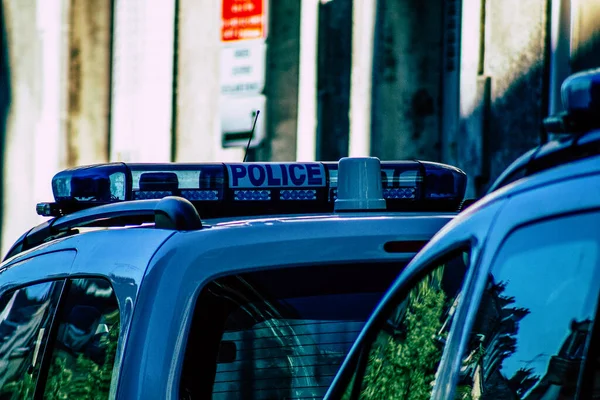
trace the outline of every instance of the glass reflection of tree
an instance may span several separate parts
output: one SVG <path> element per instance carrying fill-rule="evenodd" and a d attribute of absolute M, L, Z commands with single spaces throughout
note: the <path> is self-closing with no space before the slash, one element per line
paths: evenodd
<path fill-rule="evenodd" d="M 11 396 L 6 398 L 15 399 L 28 399 L 33 398 L 34 393 L 35 389 L 35 382 L 32 377 L 30 373 L 24 373 L 21 380 L 15 380 L 5 385 L 2 389 L 1 396 Z"/>
<path fill-rule="evenodd" d="M 500 372 L 504 361 L 515 353 L 517 349 L 517 335 L 520 321 L 531 312 L 525 308 L 512 306 L 515 302 L 514 297 L 503 295 L 506 288 L 506 282 L 495 283 L 490 279 L 480 305 L 479 313 L 474 328 L 475 335 L 471 338 L 470 347 L 471 351 L 463 361 L 462 376 L 462 383 L 457 390 L 457 397 L 462 399 L 479 398 L 512 399 L 519 398 L 530 390 L 540 378 L 532 374 L 534 369 L 522 368 L 516 371 L 512 377 L 508 379 Z"/>
<path fill-rule="evenodd" d="M 75 369 L 77 373 L 67 368 L 65 359 L 61 357 L 56 358 L 50 369 L 49 375 L 50 379 L 47 381 L 45 397 L 49 399 L 77 398 L 80 399 L 106 399 L 110 389 L 110 385 L 119 329 L 116 325 L 109 333 L 108 338 L 106 338 L 106 358 L 102 365 L 97 364 L 87 357 L 82 354 L 78 356 Z"/>
<path fill-rule="evenodd" d="M 441 347 L 438 341 L 445 338 L 445 333 L 440 336 L 447 299 L 441 285 L 444 267 L 436 270 L 422 281 L 410 292 L 404 308 L 393 319 L 389 332 L 382 331 L 374 343 L 370 353 L 363 383 L 360 399 L 407 399 L 411 400 L 428 399 L 430 396 L 437 366 L 441 356 Z"/>
<path fill-rule="evenodd" d="M 504 282 L 494 283 L 491 278 L 482 300 L 470 344 L 470 351 L 463 361 L 460 384 L 455 397 L 462 399 L 516 399 L 537 400 L 546 398 L 550 391 L 560 388 L 560 395 L 570 399 L 575 394 L 577 378 L 592 324 L 590 320 L 577 321 L 573 320 L 569 329 L 569 333 L 563 344 L 556 354 L 549 357 L 548 367 L 543 376 L 535 373 L 534 369 L 527 366 L 539 357 L 548 357 L 548 354 L 541 354 L 528 361 L 509 378 L 503 375 L 501 371 L 504 361 L 516 352 L 519 322 L 531 312 L 525 308 L 512 306 L 515 302 L 514 298 L 503 295 L 506 287 Z"/>
<path fill-rule="evenodd" d="M 105 316 L 107 324 L 111 326 L 108 334 L 101 339 L 100 347 L 105 351 L 100 363 L 95 362 L 88 356 L 80 353 L 77 358 L 73 370 L 67 366 L 67 360 L 62 356 L 56 357 L 50 368 L 43 398 L 51 400 L 75 398 L 85 400 L 96 400 L 108 398 L 116 352 L 119 332 L 119 315 L 118 310 Z"/>

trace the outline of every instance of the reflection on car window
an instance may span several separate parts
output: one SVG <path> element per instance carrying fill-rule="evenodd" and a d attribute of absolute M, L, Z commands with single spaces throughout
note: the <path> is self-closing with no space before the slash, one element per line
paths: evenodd
<path fill-rule="evenodd" d="M 469 257 L 468 252 L 458 252 L 437 264 L 433 270 L 416 284 L 397 305 L 379 330 L 370 346 L 366 364 L 360 387 L 354 388 L 356 377 L 352 380 L 346 391 L 344 398 L 352 398 L 351 394 L 359 389 L 358 398 L 367 400 L 378 399 L 429 399 L 432 390 L 436 372 L 442 355 L 443 348 L 460 295 L 460 291 L 467 270 Z"/>
<path fill-rule="evenodd" d="M 56 339 L 52 353 L 44 394 L 44 399 L 108 399 L 120 325 L 118 304 L 110 283 L 101 279 L 76 279 L 69 284 L 66 300 L 61 308 Z"/>
<path fill-rule="evenodd" d="M 0 298 L 0 399 L 29 399 L 33 398 L 42 357 L 47 341 L 52 321 L 60 295 L 60 291 L 63 285 L 62 281 L 37 284 L 7 293 Z"/>
<path fill-rule="evenodd" d="M 186 356 L 182 377 L 180 398 L 185 399 L 317 399 L 323 397 L 338 369 L 368 317 L 384 293 L 403 267 L 404 263 L 330 265 L 272 270 L 222 278 L 212 282 L 205 287 L 199 298 L 187 345 Z"/>
<path fill-rule="evenodd" d="M 467 394 L 474 399 L 494 398 L 503 399 L 569 399 L 574 397 L 578 376 L 597 303 L 600 253 L 600 214 L 572 216 L 543 222 L 520 229 L 511 235 L 502 247 L 494 264 L 482 299 L 463 363 L 459 393 Z"/>

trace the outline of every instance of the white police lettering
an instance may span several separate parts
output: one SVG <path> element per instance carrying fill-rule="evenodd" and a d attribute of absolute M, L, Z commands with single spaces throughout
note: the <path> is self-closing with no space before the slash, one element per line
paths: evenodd
<path fill-rule="evenodd" d="M 227 164 L 229 179 L 229 186 L 232 188 L 262 188 L 283 187 L 287 188 L 300 187 L 324 187 L 326 184 L 324 166 L 318 163 L 249 163 L 247 164 Z"/>

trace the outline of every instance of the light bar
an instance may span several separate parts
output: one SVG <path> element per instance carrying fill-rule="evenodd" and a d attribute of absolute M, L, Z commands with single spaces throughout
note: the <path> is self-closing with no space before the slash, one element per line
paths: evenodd
<path fill-rule="evenodd" d="M 55 203 L 42 203 L 37 206 L 38 214 L 46 216 L 60 216 L 82 209 L 115 202 L 148 199 L 159 199 L 168 196 L 181 196 L 192 202 L 203 218 L 279 214 L 324 213 L 332 212 L 337 194 L 338 162 L 316 162 L 268 163 L 249 162 L 245 163 L 213 163 L 197 164 L 167 163 L 163 164 L 113 163 L 80 167 L 62 171 L 55 175 L 52 182 Z M 467 176 L 460 170 L 449 165 L 415 161 L 385 161 L 381 163 L 382 188 L 388 211 L 411 211 L 415 210 L 456 211 L 464 198 Z"/>

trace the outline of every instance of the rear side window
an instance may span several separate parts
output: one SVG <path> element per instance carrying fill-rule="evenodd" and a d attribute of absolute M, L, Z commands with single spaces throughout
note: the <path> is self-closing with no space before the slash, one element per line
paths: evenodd
<path fill-rule="evenodd" d="M 575 397 L 579 375 L 589 341 L 598 299 L 600 276 L 600 213 L 564 217 L 538 223 L 516 230 L 504 243 L 493 265 L 464 357 L 458 392 L 468 398 L 554 399 L 570 399 Z"/>
<path fill-rule="evenodd" d="M 383 263 L 324 266 L 281 269 L 227 277 L 212 282 L 206 286 L 199 297 L 188 341 L 181 386 L 181 399 L 291 399 L 322 398 L 346 355 L 373 309 L 405 264 L 401 263 Z"/>
<path fill-rule="evenodd" d="M 0 299 L 0 399 L 32 399 L 39 374 L 44 350 L 50 333 L 50 329 L 63 285 L 63 281 L 57 281 L 37 284 L 5 293 Z"/>
<path fill-rule="evenodd" d="M 106 399 L 109 395 L 114 363 L 120 328 L 120 316 L 117 300 L 109 282 L 102 279 L 76 279 L 67 283 L 66 294 L 57 317 L 56 336 L 51 346 L 48 372 L 44 390 L 44 399 Z"/>

